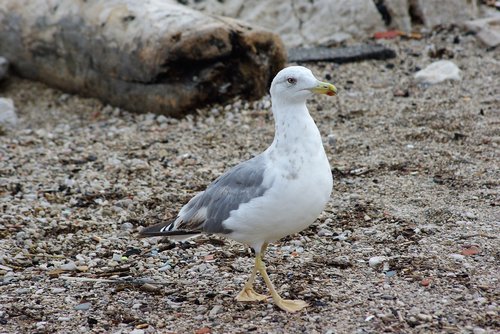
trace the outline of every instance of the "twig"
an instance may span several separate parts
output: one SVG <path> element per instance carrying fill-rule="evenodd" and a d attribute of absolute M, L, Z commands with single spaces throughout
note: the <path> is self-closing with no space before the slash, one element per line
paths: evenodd
<path fill-rule="evenodd" d="M 70 281 L 90 282 L 99 283 L 104 283 L 121 284 L 144 285 L 144 284 L 161 285 L 166 286 L 171 283 L 165 282 L 158 282 L 150 281 L 146 279 L 110 279 L 92 278 L 80 277 L 64 276 L 60 276 L 59 278 Z"/>

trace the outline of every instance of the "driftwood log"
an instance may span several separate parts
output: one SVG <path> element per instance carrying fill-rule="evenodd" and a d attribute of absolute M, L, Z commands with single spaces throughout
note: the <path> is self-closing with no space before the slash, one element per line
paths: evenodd
<path fill-rule="evenodd" d="M 236 95 L 254 98 L 264 95 L 274 74 L 284 66 L 286 58 L 285 50 L 279 37 L 272 33 L 229 18 L 209 16 L 167 0 L 148 0 L 144 1 L 126 0 L 1 0 L 0 5 L 0 53 L 10 61 L 14 71 L 24 77 L 41 81 L 65 91 L 98 98 L 107 103 L 135 112 L 152 112 L 175 116 L 179 116 L 209 102 L 222 102 Z"/>

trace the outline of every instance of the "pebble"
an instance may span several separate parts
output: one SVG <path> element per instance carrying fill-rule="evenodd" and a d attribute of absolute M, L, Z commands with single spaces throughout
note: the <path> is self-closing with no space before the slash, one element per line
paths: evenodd
<path fill-rule="evenodd" d="M 112 257 L 112 260 L 118 262 L 120 262 L 122 260 L 122 256 L 120 254 L 116 253 L 114 253 Z"/>
<path fill-rule="evenodd" d="M 429 322 L 432 321 L 432 316 L 430 315 L 419 313 L 417 316 L 417 318 L 423 321 Z"/>
<path fill-rule="evenodd" d="M 18 122 L 18 119 L 13 100 L 9 98 L 0 98 L 0 130 L 9 130 L 17 126 Z"/>
<path fill-rule="evenodd" d="M 318 236 L 331 236 L 333 235 L 332 231 L 331 231 L 327 229 L 323 228 L 321 229 L 317 232 Z"/>
<path fill-rule="evenodd" d="M 335 147 L 336 142 L 337 140 L 335 135 L 333 134 L 329 134 L 327 138 L 329 146 L 334 147 Z"/>
<path fill-rule="evenodd" d="M 374 256 L 376 257 L 371 257 L 369 260 L 369 264 L 371 267 L 375 267 L 379 265 L 388 259 L 384 256 Z"/>
<path fill-rule="evenodd" d="M 131 331 L 130 334 L 143 334 L 146 332 L 142 329 L 135 329 Z"/>
<path fill-rule="evenodd" d="M 475 213 L 471 211 L 466 211 L 464 214 L 465 217 L 469 219 L 476 219 L 477 217 Z"/>
<path fill-rule="evenodd" d="M 77 264 L 76 266 L 75 262 L 70 262 L 65 264 L 64 264 L 60 266 L 60 269 L 63 270 L 68 271 L 72 271 L 77 270 Z"/>
<path fill-rule="evenodd" d="M 435 84 L 443 82 L 443 81 L 452 80 L 458 81 L 461 80 L 460 73 L 460 69 L 452 62 L 448 60 L 440 60 L 429 65 L 425 68 L 417 72 L 413 77 L 419 82 L 427 84 Z"/>
<path fill-rule="evenodd" d="M 125 231 L 131 230 L 135 227 L 134 226 L 133 224 L 129 222 L 126 222 L 122 224 L 120 228 Z"/>
<path fill-rule="evenodd" d="M 57 293 L 61 293 L 67 290 L 64 288 L 53 288 L 52 287 L 51 292 L 57 294 Z"/>
<path fill-rule="evenodd" d="M 74 307 L 75 310 L 80 310 L 84 311 L 85 310 L 89 310 L 92 304 L 89 302 L 84 302 L 86 303 L 82 303 L 75 306 Z"/>
<path fill-rule="evenodd" d="M 172 268 L 170 264 L 167 264 L 163 266 L 158 269 L 158 271 L 162 272 L 170 270 Z"/>
<path fill-rule="evenodd" d="M 473 330 L 473 334 L 484 334 L 488 332 L 484 329 L 480 327 L 474 327 Z"/>
<path fill-rule="evenodd" d="M 156 119 L 156 121 L 160 124 L 166 123 L 168 122 L 168 118 L 163 115 L 159 115 Z"/>
<path fill-rule="evenodd" d="M 210 310 L 209 315 L 209 316 L 213 317 L 214 316 L 221 312 L 223 308 L 222 305 L 216 305 Z"/>
<path fill-rule="evenodd" d="M 449 257 L 455 260 L 459 261 L 463 261 L 465 257 L 464 255 L 453 253 L 454 254 L 449 254 Z"/>

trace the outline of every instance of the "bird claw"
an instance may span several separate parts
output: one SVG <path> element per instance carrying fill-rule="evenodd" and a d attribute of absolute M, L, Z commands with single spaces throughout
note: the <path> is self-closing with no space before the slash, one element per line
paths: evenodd
<path fill-rule="evenodd" d="M 250 287 L 251 288 L 244 287 L 242 291 L 236 296 L 236 300 L 242 302 L 262 301 L 267 299 L 269 297 L 268 296 L 257 293 L 254 289 Z"/>
<path fill-rule="evenodd" d="M 307 302 L 300 300 L 291 300 L 281 299 L 275 302 L 276 305 L 283 310 L 291 313 L 296 312 L 301 310 L 309 305 Z"/>

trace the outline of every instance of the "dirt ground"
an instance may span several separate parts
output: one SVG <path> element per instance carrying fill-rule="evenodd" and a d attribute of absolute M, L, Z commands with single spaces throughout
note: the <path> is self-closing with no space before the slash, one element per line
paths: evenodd
<path fill-rule="evenodd" d="M 336 65 L 329 63 L 307 64 L 319 78 L 332 82 L 340 89 L 337 97 L 318 96 L 307 103 L 321 131 L 334 176 L 334 190 L 327 208 L 311 228 L 271 245 L 265 259 L 271 278 L 285 297 L 307 300 L 311 305 L 303 312 L 287 315 L 268 302 L 244 304 L 233 300 L 250 273 L 254 260 L 245 246 L 217 236 L 207 236 L 184 243 L 159 243 L 157 239 L 137 239 L 138 229 L 176 213 L 184 203 L 229 167 L 264 150 L 272 141 L 274 131 L 269 96 L 253 103 L 236 99 L 228 105 L 208 106 L 181 120 L 148 114 L 136 115 L 81 97 L 69 95 L 37 83 L 13 77 L 0 87 L 0 96 L 13 98 L 20 118 L 19 128 L 0 135 L 0 333 L 319 333 L 496 333 L 500 332 L 499 303 L 499 237 L 500 51 L 485 49 L 475 37 L 453 27 L 432 32 L 423 39 L 382 41 L 398 52 L 397 59 Z M 441 58 L 453 60 L 462 70 L 462 80 L 430 86 L 417 85 L 413 79 L 414 72 Z M 266 290 L 260 277 L 256 289 Z"/>

